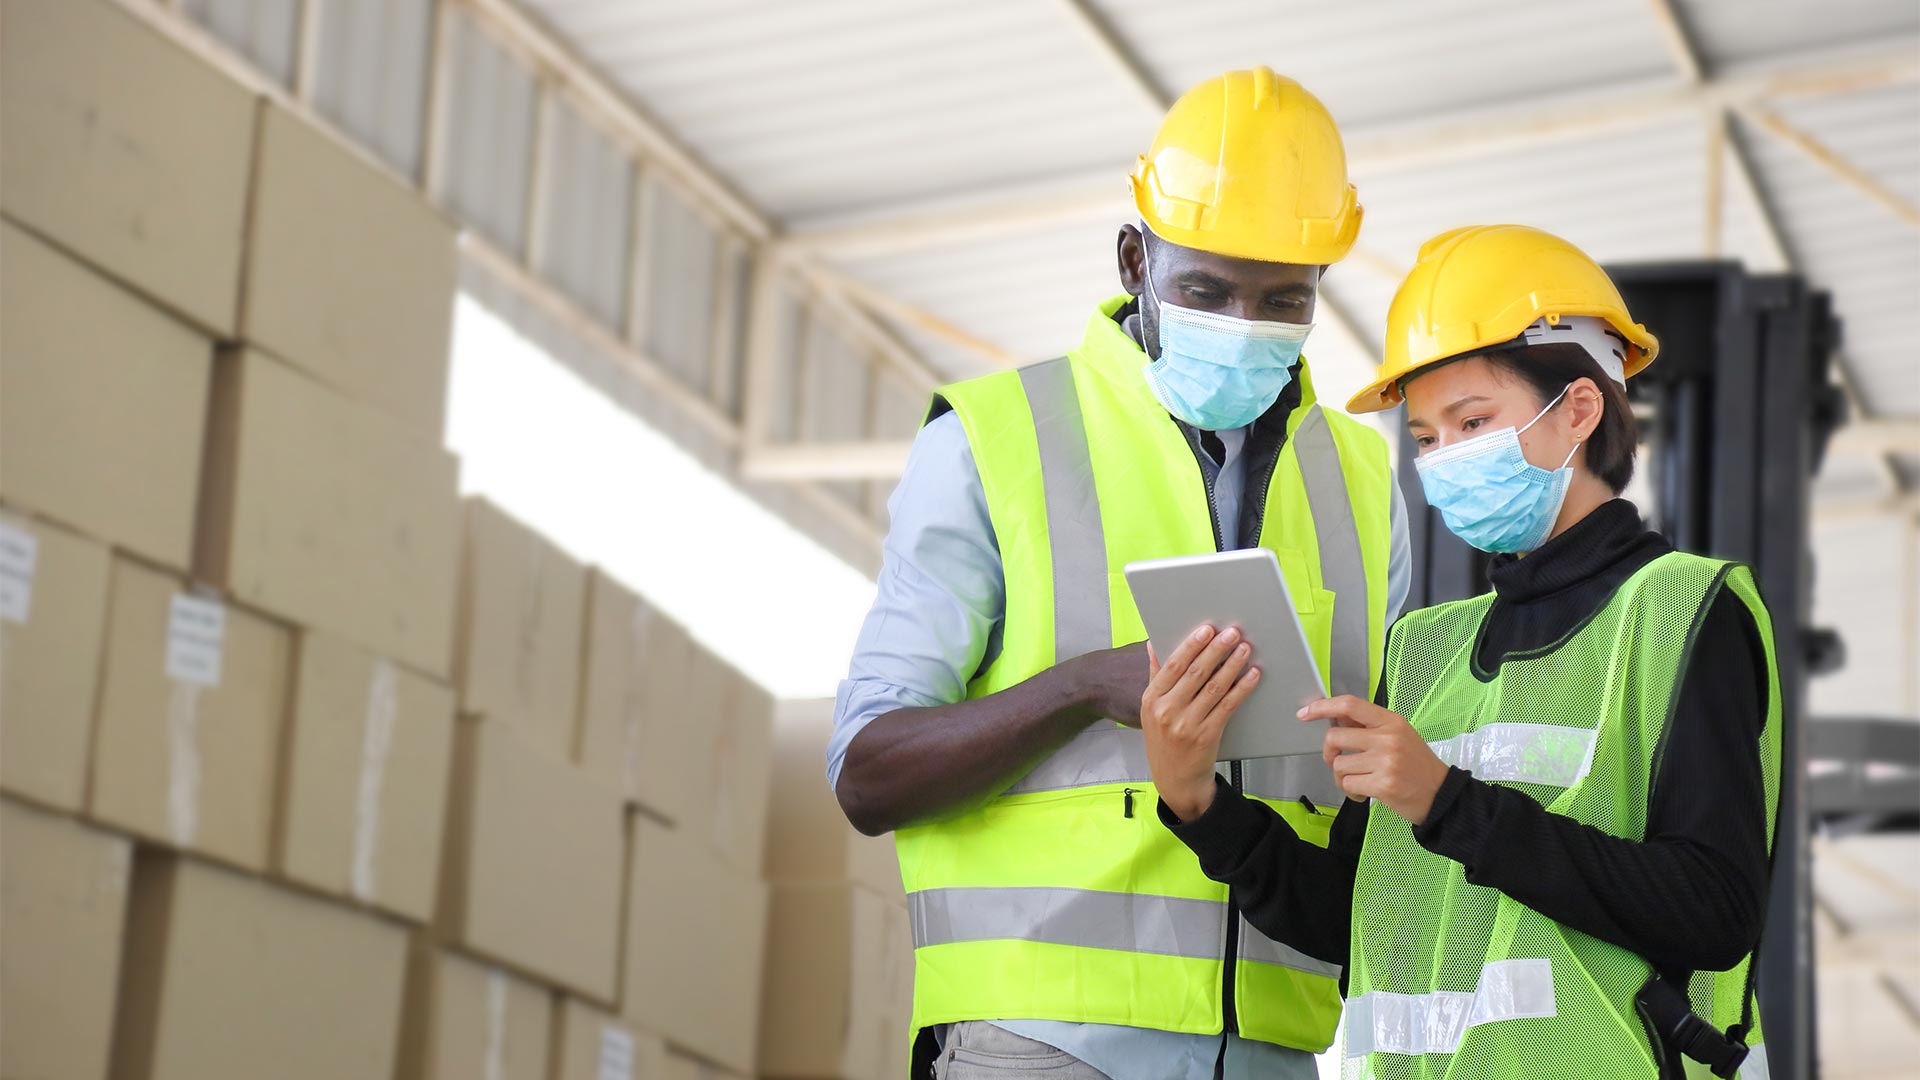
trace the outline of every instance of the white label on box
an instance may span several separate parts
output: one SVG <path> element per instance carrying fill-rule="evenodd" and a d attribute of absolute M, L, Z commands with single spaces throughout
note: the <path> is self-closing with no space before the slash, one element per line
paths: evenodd
<path fill-rule="evenodd" d="M 202 686 L 218 686 L 221 680 L 226 608 L 219 602 L 181 593 L 173 595 L 170 612 L 166 661 L 166 670 L 169 677 L 183 683 Z"/>
<path fill-rule="evenodd" d="M 29 620 L 37 560 L 38 537 L 5 522 L 0 522 L 0 620 L 23 624 Z"/>
<path fill-rule="evenodd" d="M 631 1033 L 612 1025 L 605 1025 L 602 1030 L 601 1037 L 598 1080 L 633 1080 L 634 1045 Z"/>

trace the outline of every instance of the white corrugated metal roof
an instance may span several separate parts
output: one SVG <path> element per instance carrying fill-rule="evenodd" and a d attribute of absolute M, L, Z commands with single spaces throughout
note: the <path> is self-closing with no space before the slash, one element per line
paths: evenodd
<path fill-rule="evenodd" d="M 1910 0 L 1846 0 L 1824 3 L 1801 0 L 1675 0 L 1709 66 L 1744 62 L 1858 42 L 1912 37 L 1920 33 L 1920 5 Z"/>
<path fill-rule="evenodd" d="M 1709 202 L 1715 79 L 1751 86 L 1782 71 L 1821 65 L 1829 76 L 1814 88 L 1767 83 L 1756 101 L 1909 206 L 1920 202 L 1920 5 L 1912 1 L 1596 0 L 1576 5 L 1507 0 L 1354 0 L 1338 5 L 1275 4 L 1254 0 L 823 0 L 805 5 L 753 0 L 675 6 L 656 0 L 523 0 L 730 184 L 796 236 L 906 222 L 872 241 L 819 248 L 847 276 L 896 303 L 881 320 L 942 374 L 958 377 L 995 367 L 964 336 L 1021 361 L 1056 355 L 1076 342 L 1093 303 L 1116 292 L 1115 229 L 1130 217 L 1123 176 L 1152 135 L 1162 100 L 1221 70 L 1263 62 L 1299 79 L 1327 103 L 1347 134 L 1367 219 L 1356 252 L 1325 280 L 1320 325 L 1307 349 L 1323 399 L 1342 402 L 1368 375 L 1396 281 L 1427 236 L 1462 224 L 1511 220 L 1556 230 L 1608 263 L 1723 256 L 1767 272 L 1797 267 L 1833 296 L 1844 327 L 1843 359 L 1871 415 L 1920 420 L 1920 365 L 1914 361 L 1909 317 L 1920 292 L 1920 229 L 1774 133 L 1734 118 L 1720 161 L 1717 247 Z M 1877 640 L 1920 606 L 1867 568 L 1911 561 L 1902 517 L 1818 529 L 1822 618 L 1856 641 Z M 886 405 L 858 372 L 830 372 L 817 326 L 775 366 L 773 398 L 817 403 L 811 432 L 798 432 L 784 408 L 772 418 L 775 437 L 843 438 L 854 413 L 831 402 L 864 401 L 893 436 L 917 391 Z M 1886 468 L 1871 457 L 1837 455 L 1816 481 L 1818 499 L 1871 506 L 1886 490 Z M 1835 709 L 1884 698 L 1896 688 L 1852 665 L 1847 679 L 1816 684 L 1815 703 Z M 1710 91 L 1691 91 L 1662 10 L 1675 12 Z M 1087 15 L 1120 43 L 1119 55 L 1104 51 Z M 1513 137 L 1465 146 L 1494 124 Z M 1920 704 L 1895 695 L 1890 711 L 1920 712 Z M 1890 85 L 1873 71 L 1906 64 Z"/>
<path fill-rule="evenodd" d="M 1344 126 L 1388 122 L 1595 86 L 1667 78 L 1673 72 L 1644 0 L 1585 0 L 1578 4 L 1513 3 L 1508 0 L 1449 0 L 1411 4 L 1396 0 L 1349 0 L 1336 4 L 1278 4 L 1262 0 L 1207 0 L 1173 3 L 1162 0 L 1104 0 L 1099 4 L 1121 36 L 1152 69 L 1162 87 L 1176 94 L 1225 70 L 1264 64 L 1297 79 L 1321 99 Z"/>
<path fill-rule="evenodd" d="M 1053 355 L 1072 344 L 1091 303 L 1115 290 L 1113 230 L 1129 217 L 1122 177 L 1157 121 L 1152 87 L 1163 97 L 1227 68 L 1263 62 L 1300 79 L 1328 103 L 1352 141 L 1490 118 L 1538 102 L 1587 111 L 1610 99 L 1641 101 L 1646 119 L 1617 116 L 1570 135 L 1533 134 L 1479 155 L 1357 156 L 1354 173 L 1369 213 L 1358 254 L 1329 278 L 1328 294 L 1363 341 L 1377 344 L 1395 276 L 1427 235 L 1472 221 L 1515 220 L 1558 230 L 1608 262 L 1708 255 L 1707 113 L 1659 104 L 1685 87 L 1657 2 L 1625 0 L 1551 6 L 1512 0 L 1277 5 L 1256 0 L 1062 0 L 830 0 L 802 5 L 753 0 L 678 6 L 654 0 L 523 0 L 698 155 L 779 223 L 809 225 L 965 208 L 1055 202 L 1049 183 L 1095 191 L 1111 175 L 1112 194 L 1026 226 L 837 256 L 851 277 L 1023 360 Z M 1913 229 L 1777 138 L 1739 124 L 1737 134 L 1794 259 L 1837 300 L 1847 330 L 1847 360 L 1875 415 L 1920 417 L 1920 381 L 1900 344 L 1902 299 L 1920 294 L 1920 248 Z M 1920 6 L 1900 0 L 1833 4 L 1684 0 L 1674 5 L 1706 75 L 1778 69 L 1843 50 L 1920 43 Z M 1920 86 L 1913 83 L 1766 102 L 1907 201 L 1920 201 Z M 1719 252 L 1765 270 L 1782 269 L 1772 237 L 1747 200 L 1732 149 L 1724 160 Z M 986 370 L 993 362 L 914 321 L 893 319 L 896 330 L 950 376 Z M 1313 342 L 1325 384 L 1356 384 L 1367 359 L 1335 328 Z M 1082 23 L 1086 11 L 1137 61 L 1144 94 Z"/>
<path fill-rule="evenodd" d="M 1122 83 L 1053 5 L 1020 0 L 737 0 L 697 4 L 595 0 L 540 0 L 529 5 L 762 208 L 778 218 L 855 209 L 882 200 L 947 193 L 1122 160 L 1151 132 L 1153 118 L 1121 97 Z"/>

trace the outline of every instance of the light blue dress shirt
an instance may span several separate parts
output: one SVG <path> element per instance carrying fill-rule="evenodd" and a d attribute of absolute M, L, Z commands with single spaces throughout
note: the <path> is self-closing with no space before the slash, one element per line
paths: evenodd
<path fill-rule="evenodd" d="M 891 525 L 884 547 L 876 600 L 863 625 L 846 680 L 840 684 L 827 763 L 828 783 L 836 786 L 849 742 L 873 719 L 900 708 L 939 706 L 963 700 L 971 678 L 999 654 L 1005 590 L 1002 566 L 978 470 L 958 415 L 947 413 L 924 427 L 916 438 L 905 471 L 889 502 Z M 1116 1080 L 1211 1080 L 1225 1040 L 1223 1077 L 1229 1080 L 1313 1080 L 1317 1075 L 1313 1054 L 1235 1036 L 1197 1035 L 1101 1024 L 981 1017 L 1013 1032 L 1064 1050 Z M 1246 429 L 1219 432 L 1225 452 L 1214 491 L 1221 522 L 1237 523 L 1246 481 Z M 1411 563 L 1404 505 L 1394 484 L 1388 583 L 1388 623 L 1396 619 L 1408 593 Z"/>

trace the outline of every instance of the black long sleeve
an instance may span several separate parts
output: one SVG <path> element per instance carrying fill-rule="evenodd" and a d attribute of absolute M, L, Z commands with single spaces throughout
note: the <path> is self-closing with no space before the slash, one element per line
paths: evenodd
<path fill-rule="evenodd" d="M 1554 813 L 1518 790 L 1482 782 L 1461 769 L 1452 769 L 1416 839 L 1427 849 L 1462 863 L 1469 883 L 1492 887 L 1564 925 L 1637 953 L 1664 970 L 1725 970 L 1755 948 L 1764 920 L 1768 870 L 1764 789 L 1758 742 L 1766 712 L 1765 659 L 1752 615 L 1738 598 L 1725 591 L 1712 603 L 1700 629 L 1653 785 L 1645 840 L 1626 840 Z"/>
<path fill-rule="evenodd" d="M 1206 812 L 1188 823 L 1177 819 L 1163 801 L 1159 805 L 1160 820 L 1197 854 L 1204 874 L 1231 887 L 1233 899 L 1249 922 L 1268 936 L 1323 961 L 1345 965 L 1348 959 L 1354 881 L 1366 823 L 1367 804 L 1348 800 L 1338 809 L 1327 848 L 1303 841 L 1277 812 L 1266 804 L 1233 791 L 1224 779 L 1216 779 L 1215 798 Z"/>

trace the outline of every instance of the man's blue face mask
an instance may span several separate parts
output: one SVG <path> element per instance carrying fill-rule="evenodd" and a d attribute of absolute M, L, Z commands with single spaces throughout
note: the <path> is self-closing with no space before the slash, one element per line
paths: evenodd
<path fill-rule="evenodd" d="M 1550 470 L 1531 464 L 1524 455 L 1519 436 L 1555 407 L 1568 391 L 1564 390 L 1525 426 L 1501 429 L 1417 458 L 1415 463 L 1427 502 L 1440 511 L 1449 530 L 1474 547 L 1490 553 L 1529 552 L 1539 547 L 1548 537 L 1564 503 L 1572 477 L 1571 460 L 1579 446 L 1577 442 L 1560 469 Z"/>
<path fill-rule="evenodd" d="M 1142 258 L 1148 291 L 1159 307 L 1158 340 L 1161 355 L 1142 369 L 1155 397 L 1170 413 L 1194 427 L 1208 431 L 1230 430 L 1248 425 L 1269 409 L 1289 384 L 1304 343 L 1314 325 L 1250 320 L 1168 304 L 1157 297 L 1150 268 Z"/>

